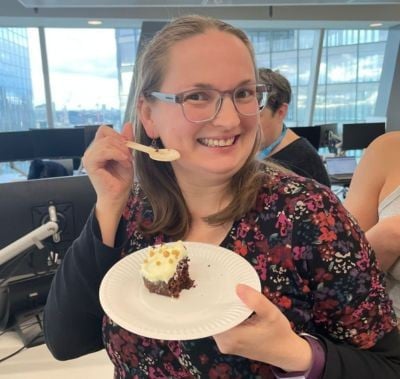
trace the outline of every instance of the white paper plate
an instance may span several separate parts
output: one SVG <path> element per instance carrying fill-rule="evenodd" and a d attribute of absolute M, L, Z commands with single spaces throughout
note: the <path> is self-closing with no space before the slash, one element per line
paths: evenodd
<path fill-rule="evenodd" d="M 184 242 L 190 259 L 189 273 L 191 278 L 195 281 L 195 287 L 181 292 L 179 298 L 171 298 L 151 293 L 144 285 L 140 272 L 140 267 L 147 252 L 147 248 L 131 254 L 124 258 L 113 266 L 106 274 L 101 284 L 99 294 L 101 304 L 106 314 L 116 323 L 125 329 L 136 334 L 146 337 L 167 340 L 181 340 L 196 339 L 211 336 L 232 328 L 247 318 L 253 312 L 244 305 L 235 293 L 235 288 L 238 283 L 244 283 L 260 291 L 261 287 L 259 278 L 253 267 L 241 256 L 231 251 L 221 247 L 204 243 Z"/>

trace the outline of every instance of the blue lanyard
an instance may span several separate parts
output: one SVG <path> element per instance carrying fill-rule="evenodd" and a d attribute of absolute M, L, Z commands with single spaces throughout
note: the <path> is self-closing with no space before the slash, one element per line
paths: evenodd
<path fill-rule="evenodd" d="M 287 132 L 287 128 L 285 124 L 283 124 L 283 127 L 280 136 L 271 144 L 259 152 L 257 157 L 262 160 L 266 158 L 282 141 L 285 136 Z"/>

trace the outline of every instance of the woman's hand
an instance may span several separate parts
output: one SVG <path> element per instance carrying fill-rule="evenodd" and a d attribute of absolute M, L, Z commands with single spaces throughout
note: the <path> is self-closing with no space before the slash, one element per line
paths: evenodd
<path fill-rule="evenodd" d="M 97 195 L 96 210 L 96 214 L 102 234 L 103 242 L 109 246 L 113 246 L 115 234 L 123 209 L 126 204 L 133 181 L 134 174 L 133 169 L 132 154 L 125 144 L 128 139 L 133 139 L 133 131 L 131 123 L 126 123 L 121 134 L 107 126 L 100 126 L 93 141 L 86 151 L 83 157 L 83 164 L 89 176 Z"/>
<path fill-rule="evenodd" d="M 222 353 L 228 354 L 232 354 L 267 363 L 280 368 L 286 371 L 307 371 L 311 365 L 312 359 L 312 352 L 308 342 L 293 332 L 287 319 L 276 306 L 263 295 L 249 286 L 240 283 L 237 287 L 237 295 L 249 308 L 255 312 L 251 317 L 239 325 L 214 337 L 218 347 Z"/>

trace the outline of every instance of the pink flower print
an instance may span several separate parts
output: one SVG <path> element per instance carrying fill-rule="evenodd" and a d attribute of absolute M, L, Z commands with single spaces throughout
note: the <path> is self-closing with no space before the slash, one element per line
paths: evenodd
<path fill-rule="evenodd" d="M 177 357 L 179 357 L 182 353 L 182 349 L 180 343 L 177 341 L 169 341 L 168 343 L 168 347 L 173 354 Z"/>
<path fill-rule="evenodd" d="M 265 255 L 258 255 L 257 258 L 257 263 L 254 267 L 258 273 L 262 281 L 267 279 L 267 270 L 266 263 L 267 265 L 267 260 Z"/>
<path fill-rule="evenodd" d="M 276 224 L 274 225 L 279 228 L 281 237 L 282 236 L 286 236 L 287 235 L 287 231 L 290 224 L 290 222 L 287 218 L 284 212 L 280 212 L 278 216 L 278 219 Z"/>
<path fill-rule="evenodd" d="M 306 249 L 304 246 L 295 246 L 293 249 L 293 257 L 295 260 L 299 260 L 302 259 L 303 255 L 303 254 Z"/>
<path fill-rule="evenodd" d="M 242 222 L 239 224 L 238 231 L 238 236 L 241 238 L 245 238 L 248 233 L 250 230 L 250 226 L 247 224 Z"/>
<path fill-rule="evenodd" d="M 149 379 L 168 379 L 161 371 L 159 368 L 150 367 L 149 369 L 148 376 Z"/>
<path fill-rule="evenodd" d="M 248 252 L 246 244 L 244 242 L 243 244 L 241 240 L 236 240 L 234 243 L 234 251 L 242 256 L 246 256 Z"/>
<path fill-rule="evenodd" d="M 336 233 L 332 231 L 325 227 L 322 227 L 320 230 L 322 234 L 320 235 L 319 239 L 322 241 L 331 242 L 337 239 Z"/>

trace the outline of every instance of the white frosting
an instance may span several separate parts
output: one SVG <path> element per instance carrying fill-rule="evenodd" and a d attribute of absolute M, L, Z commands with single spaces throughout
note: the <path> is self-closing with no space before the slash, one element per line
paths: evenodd
<path fill-rule="evenodd" d="M 167 245 L 163 244 L 154 246 L 149 248 L 147 255 L 141 266 L 141 275 L 151 282 L 161 281 L 168 282 L 172 278 L 176 271 L 177 265 L 181 259 L 187 256 L 187 251 L 182 241 L 178 241 L 175 243 Z"/>

